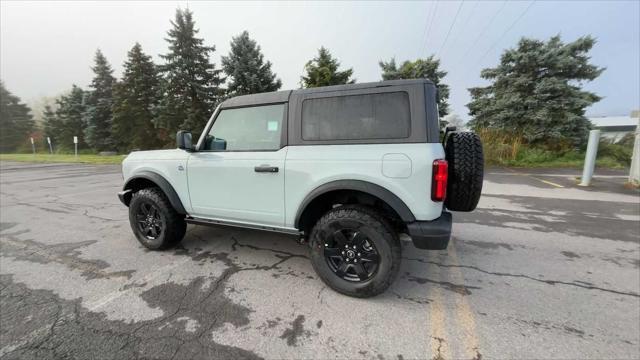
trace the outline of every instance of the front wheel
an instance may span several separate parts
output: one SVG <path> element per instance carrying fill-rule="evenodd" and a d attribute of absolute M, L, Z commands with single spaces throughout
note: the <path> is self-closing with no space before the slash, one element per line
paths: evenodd
<path fill-rule="evenodd" d="M 319 277 L 331 288 L 341 293 L 351 296 L 364 298 L 374 296 L 383 292 L 388 288 L 397 275 L 399 269 L 401 254 L 400 242 L 397 234 L 387 220 L 375 210 L 360 205 L 347 205 L 335 208 L 327 212 L 315 225 L 310 235 L 312 264 Z"/>
<path fill-rule="evenodd" d="M 183 216 L 177 213 L 161 190 L 157 188 L 147 188 L 139 191 L 134 194 L 130 203 L 129 210 L 129 218 L 131 227 L 138 241 L 144 246 L 150 249 L 155 250 L 165 249 L 175 245 L 182 240 L 186 231 L 186 223 Z"/>

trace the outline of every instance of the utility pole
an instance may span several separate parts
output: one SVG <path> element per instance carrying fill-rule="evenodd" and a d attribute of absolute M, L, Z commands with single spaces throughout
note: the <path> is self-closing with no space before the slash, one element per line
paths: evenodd
<path fill-rule="evenodd" d="M 633 152 L 632 154 L 630 172 L 628 181 L 633 185 L 640 185 L 640 119 L 639 117 L 635 133 L 635 138 Z"/>
<path fill-rule="evenodd" d="M 589 136 L 582 177 L 581 182 L 577 185 L 582 186 L 589 186 L 594 172 L 595 165 L 598 146 L 600 135 L 600 130 L 590 130 Z"/>

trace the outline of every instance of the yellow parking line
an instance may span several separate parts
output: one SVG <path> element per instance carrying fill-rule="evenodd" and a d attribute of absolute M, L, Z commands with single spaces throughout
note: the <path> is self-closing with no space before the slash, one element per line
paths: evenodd
<path fill-rule="evenodd" d="M 512 169 L 507 168 L 507 170 L 512 172 L 516 175 L 525 176 L 527 176 L 542 182 L 549 185 L 559 188 L 564 188 L 564 186 L 550 181 L 541 179 L 526 173 L 519 172 Z"/>
<path fill-rule="evenodd" d="M 448 339 L 446 332 L 446 322 L 443 301 L 443 297 L 440 289 L 434 286 L 431 295 L 432 301 L 429 314 L 431 330 L 431 352 L 433 355 L 432 360 L 438 360 L 451 359 L 447 338 Z"/>
<path fill-rule="evenodd" d="M 476 324 L 474 315 L 470 304 L 467 300 L 465 295 L 460 294 L 455 296 L 456 311 L 457 321 L 463 336 L 463 341 L 465 358 L 472 359 L 481 359 L 480 350 L 479 352 L 480 345 L 476 330 Z M 463 285 L 465 280 L 459 267 L 450 267 L 453 282 Z M 454 238 L 452 237 L 448 248 L 449 250 L 449 255 L 454 265 L 459 265 L 455 247 Z"/>
<path fill-rule="evenodd" d="M 560 188 L 564 188 L 565 187 L 561 185 L 553 182 L 537 178 L 538 177 L 531 176 L 531 177 L 544 183 L 550 185 Z"/>

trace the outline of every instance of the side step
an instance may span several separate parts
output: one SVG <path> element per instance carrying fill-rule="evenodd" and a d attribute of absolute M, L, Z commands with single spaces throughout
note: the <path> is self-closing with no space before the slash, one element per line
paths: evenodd
<path fill-rule="evenodd" d="M 296 229 L 273 227 L 249 223 L 234 222 L 230 221 L 213 219 L 197 218 L 191 217 L 189 216 L 185 218 L 186 222 L 191 224 L 209 226 L 228 226 L 233 227 L 246 228 L 265 231 L 282 233 L 297 236 L 302 236 L 302 232 Z"/>

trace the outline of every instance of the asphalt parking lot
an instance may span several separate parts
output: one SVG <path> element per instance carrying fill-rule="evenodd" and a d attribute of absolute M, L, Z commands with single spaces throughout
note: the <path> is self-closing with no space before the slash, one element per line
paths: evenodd
<path fill-rule="evenodd" d="M 600 170 L 592 188 L 575 187 L 576 171 L 488 169 L 479 210 L 466 214 L 454 214 L 454 235 L 448 251 L 423 252 L 404 242 L 401 276 L 385 294 L 368 300 L 345 297 L 327 288 L 316 276 L 308 260 L 306 248 L 289 236 L 231 228 L 213 228 L 190 225 L 185 239 L 179 248 L 162 252 L 147 252 L 134 238 L 128 224 L 127 210 L 115 196 L 122 183 L 119 166 L 2 163 L 0 170 L 0 358 L 86 358 L 273 358 L 432 359 L 485 358 L 640 358 L 640 193 L 621 187 L 624 173 Z"/>

